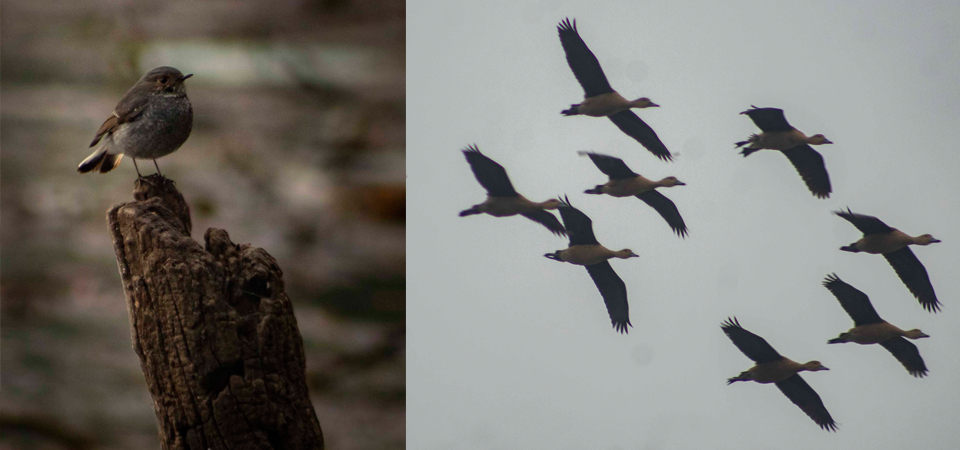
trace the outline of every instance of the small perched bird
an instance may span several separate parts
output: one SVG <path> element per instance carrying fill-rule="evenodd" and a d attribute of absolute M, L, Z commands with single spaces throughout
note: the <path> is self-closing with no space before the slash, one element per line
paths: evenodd
<path fill-rule="evenodd" d="M 632 326 L 629 319 L 627 295 L 625 284 L 614 271 L 608 261 L 612 258 L 626 259 L 639 256 L 629 249 L 613 251 L 599 244 L 593 233 L 591 219 L 583 213 L 570 205 L 569 200 L 561 201 L 560 213 L 569 236 L 569 248 L 544 255 L 548 259 L 585 266 L 603 298 L 615 331 L 627 333 L 627 326 Z"/>
<path fill-rule="evenodd" d="M 836 431 L 837 427 L 818 394 L 800 377 L 799 372 L 829 370 L 818 361 L 811 361 L 801 364 L 782 356 L 761 337 L 742 328 L 736 318 L 729 319 L 721 325 L 722 330 L 738 349 L 757 364 L 738 375 L 727 380 L 728 385 L 738 381 L 753 381 L 764 384 L 773 382 L 796 405 L 824 430 Z"/>
<path fill-rule="evenodd" d="M 609 117 L 612 122 L 626 134 L 636 140 L 661 160 L 670 161 L 673 157 L 653 129 L 632 112 L 629 108 L 643 108 L 660 106 L 645 97 L 631 101 L 626 99 L 612 89 L 596 57 L 588 48 L 578 33 L 575 20 L 572 25 L 569 19 L 565 19 L 558 26 L 559 37 L 569 65 L 576 78 L 585 91 L 585 101 L 572 105 L 570 109 L 562 111 L 562 115 L 584 115 L 596 117 Z"/>
<path fill-rule="evenodd" d="M 582 151 L 578 154 L 589 156 L 598 169 L 609 177 L 609 181 L 603 185 L 598 185 L 594 188 L 584 191 L 585 193 L 600 195 L 605 194 L 615 197 L 635 196 L 656 210 L 678 236 L 683 237 L 687 236 L 687 228 L 676 206 L 672 201 L 656 190 L 656 188 L 665 187 L 682 186 L 686 184 L 671 175 L 659 181 L 652 181 L 630 170 L 622 159 L 596 153 Z"/>
<path fill-rule="evenodd" d="M 184 75 L 175 68 L 164 66 L 149 71 L 122 97 L 111 115 L 100 127 L 89 147 L 100 144 L 94 152 L 79 164 L 78 173 L 96 172 L 106 173 L 118 166 L 123 155 L 131 156 L 139 177 L 142 177 L 134 159 L 152 159 L 159 175 L 159 168 L 156 159 L 174 152 L 186 141 L 192 131 L 193 111 L 185 90 L 184 81 L 193 74 Z"/>
<path fill-rule="evenodd" d="M 929 234 L 913 237 L 887 225 L 876 217 L 853 213 L 849 208 L 845 211 L 834 211 L 834 213 L 848 221 L 864 234 L 863 238 L 847 246 L 842 246 L 840 250 L 854 253 L 861 252 L 883 255 L 909 290 L 926 310 L 934 313 L 940 310 L 940 304 L 925 268 L 909 248 L 908 245 L 925 245 L 942 242 Z"/>
<path fill-rule="evenodd" d="M 503 167 L 488 157 L 482 154 L 474 144 L 462 150 L 477 180 L 488 192 L 487 200 L 459 213 L 461 217 L 477 214 L 485 213 L 495 217 L 505 217 L 519 214 L 544 226 L 556 235 L 566 235 L 566 231 L 558 219 L 547 210 L 557 209 L 561 203 L 558 199 L 552 199 L 539 203 L 530 201 L 518 193 L 513 187 Z"/>
<path fill-rule="evenodd" d="M 918 329 L 905 331 L 881 319 L 871 303 L 867 295 L 850 285 L 844 282 L 834 274 L 830 274 L 822 283 L 837 299 L 843 308 L 854 321 L 854 327 L 835 338 L 828 341 L 829 344 L 853 342 L 863 345 L 872 344 L 879 344 L 888 350 L 907 370 L 910 374 L 916 377 L 924 377 L 928 371 L 922 358 L 916 346 L 903 338 L 917 339 L 930 337 Z"/>
<path fill-rule="evenodd" d="M 787 122 L 781 109 L 773 108 L 758 108 L 753 105 L 752 109 L 740 113 L 749 116 L 762 131 L 759 135 L 753 134 L 745 141 L 735 143 L 737 148 L 747 145 L 740 153 L 745 157 L 761 149 L 768 149 L 781 151 L 790 161 L 798 171 L 811 192 L 818 198 L 828 198 L 832 191 L 830 181 L 821 155 L 809 146 L 813 145 L 832 144 L 824 135 L 818 134 L 808 137 Z"/>

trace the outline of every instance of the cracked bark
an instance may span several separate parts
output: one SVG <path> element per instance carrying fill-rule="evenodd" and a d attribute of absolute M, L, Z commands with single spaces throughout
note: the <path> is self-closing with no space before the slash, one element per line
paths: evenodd
<path fill-rule="evenodd" d="M 135 182 L 134 201 L 111 207 L 107 217 L 127 303 L 133 344 L 154 403 L 163 449 L 322 449 L 324 445 L 320 426 L 307 393 L 303 347 L 290 300 L 285 294 L 281 271 L 273 257 L 260 248 L 232 243 L 224 230 L 210 228 L 204 235 L 204 247 L 190 237 L 191 223 L 188 206 L 172 181 L 155 175 Z"/>

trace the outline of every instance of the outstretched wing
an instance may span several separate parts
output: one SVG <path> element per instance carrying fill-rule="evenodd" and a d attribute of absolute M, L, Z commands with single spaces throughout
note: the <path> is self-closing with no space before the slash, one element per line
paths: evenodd
<path fill-rule="evenodd" d="M 608 260 L 597 264 L 586 266 L 587 270 L 594 282 L 600 292 L 615 330 L 622 333 L 627 333 L 627 326 L 631 326 L 629 318 L 627 295 L 625 284 L 612 268 Z"/>
<path fill-rule="evenodd" d="M 843 308 L 854 321 L 855 326 L 859 326 L 864 325 L 883 322 L 871 303 L 867 295 L 850 285 L 844 282 L 835 274 L 831 274 L 825 278 L 823 284 L 837 299 Z"/>
<path fill-rule="evenodd" d="M 748 331 L 741 327 L 736 318 L 728 319 L 720 326 L 731 341 L 749 358 L 757 363 L 764 363 L 776 361 L 783 358 L 780 354 L 761 337 Z"/>
<path fill-rule="evenodd" d="M 575 21 L 571 24 L 569 17 L 559 24 L 558 29 L 560 40 L 565 53 L 568 64 L 585 92 L 585 98 L 613 92 L 597 59 L 584 42 L 577 31 Z"/>
<path fill-rule="evenodd" d="M 592 223 L 591 219 L 579 210 L 573 207 L 567 199 L 561 200 L 559 209 L 562 219 L 570 239 L 569 246 L 580 245 L 595 245 L 599 244 L 594 235 L 592 228 Z"/>
<path fill-rule="evenodd" d="M 798 373 L 786 379 L 776 383 L 777 387 L 795 404 L 824 430 L 832 431 L 836 431 L 837 425 L 828 412 L 818 394 L 801 378 Z"/>
<path fill-rule="evenodd" d="M 925 377 L 928 371 L 922 358 L 916 346 L 902 337 L 898 337 L 879 343 L 885 348 L 906 368 L 911 375 L 920 378 Z"/>
<path fill-rule="evenodd" d="M 893 231 L 893 228 L 888 226 L 876 217 L 854 213 L 848 208 L 846 212 L 842 211 L 834 211 L 834 213 L 848 221 L 852 224 L 865 235 L 885 233 Z"/>
<path fill-rule="evenodd" d="M 811 192 L 818 198 L 828 198 L 831 192 L 831 185 L 827 171 L 822 156 L 808 145 L 804 144 L 782 151 L 794 166 L 799 173 Z"/>
<path fill-rule="evenodd" d="M 764 132 L 788 131 L 794 128 L 786 121 L 782 109 L 774 108 L 758 108 L 754 106 L 752 108 L 741 113 L 749 116 L 757 126 Z"/>
<path fill-rule="evenodd" d="M 940 304 L 925 268 L 908 246 L 893 252 L 882 254 L 894 269 L 901 280 L 920 303 L 928 312 L 936 312 L 940 310 Z"/>
<path fill-rule="evenodd" d="M 672 161 L 672 155 L 659 138 L 653 129 L 638 117 L 635 113 L 630 110 L 625 110 L 607 117 L 622 131 L 629 136 L 633 138 L 660 159 L 666 161 Z"/>
<path fill-rule="evenodd" d="M 462 150 L 477 180 L 487 191 L 490 196 L 507 197 L 517 196 L 518 194 L 513 187 L 503 167 L 488 157 L 482 154 L 474 144 Z"/>
<path fill-rule="evenodd" d="M 598 169 L 612 179 L 632 178 L 639 176 L 627 166 L 622 159 L 606 155 L 600 154 L 594 152 L 580 151 L 579 154 L 589 156 Z"/>
<path fill-rule="evenodd" d="M 655 190 L 650 190 L 635 196 L 643 201 L 657 211 L 664 219 L 675 233 L 681 237 L 685 237 L 688 232 L 682 217 L 674 203 L 661 193 Z"/>
<path fill-rule="evenodd" d="M 553 214 L 544 210 L 537 210 L 533 211 L 527 212 L 520 214 L 527 218 L 543 225 L 553 233 L 559 236 L 564 236 L 567 234 L 565 228 Z"/>

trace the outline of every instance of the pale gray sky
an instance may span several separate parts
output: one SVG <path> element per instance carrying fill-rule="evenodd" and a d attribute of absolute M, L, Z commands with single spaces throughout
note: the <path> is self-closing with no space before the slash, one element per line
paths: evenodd
<path fill-rule="evenodd" d="M 954 448 L 960 445 L 960 359 L 960 286 L 956 258 L 960 235 L 960 153 L 954 140 L 960 121 L 960 6 L 955 2 L 806 2 L 471 1 L 408 0 L 407 71 L 408 267 L 407 447 L 421 449 L 533 449 Z M 536 202 L 564 194 L 593 220 L 598 241 L 612 249 L 631 248 L 641 257 L 611 262 L 627 286 L 633 327 L 626 336 L 613 331 L 600 295 L 584 268 L 545 259 L 542 254 L 566 247 L 567 242 L 524 218 L 458 217 L 457 213 L 486 198 L 459 150 L 472 143 L 506 168 L 517 190 Z M 565 17 L 575 18 L 582 37 L 599 59 L 612 86 L 628 98 L 647 96 L 662 107 L 637 111 L 676 155 L 674 163 L 661 162 L 604 118 L 562 117 L 559 112 L 583 97 L 564 57 L 555 26 Z M 724 335 L 718 325 L 730 315 L 795 361 L 819 360 L 832 370 L 803 374 L 841 427 L 837 434 L 822 431 L 773 385 L 724 382 L 753 364 Z M 840 252 L 838 248 L 861 237 L 857 229 L 830 212 L 848 206 L 913 235 L 931 233 L 944 242 L 913 250 L 927 268 L 944 310 L 937 315 L 925 312 L 881 256 Z M 835 192 L 827 201 L 814 198 L 784 156 L 767 150 L 743 159 L 732 144 L 759 130 L 741 112 L 752 105 L 783 108 L 790 123 L 807 134 L 823 133 L 836 144 L 817 148 L 824 157 Z M 821 282 L 831 272 L 869 295 L 881 317 L 902 328 L 920 328 L 933 337 L 916 342 L 931 374 L 915 380 L 883 347 L 825 344 L 853 323 Z M 591 150 L 621 157 L 633 170 L 652 179 L 675 175 L 688 185 L 661 191 L 676 203 L 691 233 L 686 240 L 676 237 L 657 213 L 637 199 L 590 196 L 581 192 L 606 179 L 578 150 Z"/>

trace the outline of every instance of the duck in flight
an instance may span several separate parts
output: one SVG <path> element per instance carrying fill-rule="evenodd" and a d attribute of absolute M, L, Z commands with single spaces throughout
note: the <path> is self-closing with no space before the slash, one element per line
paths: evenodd
<path fill-rule="evenodd" d="M 505 217 L 519 214 L 544 226 L 556 235 L 566 235 L 566 231 L 558 219 L 547 210 L 557 209 L 560 205 L 560 200 L 552 199 L 540 203 L 531 201 L 516 192 L 502 166 L 481 153 L 474 144 L 462 150 L 477 180 L 487 191 L 488 195 L 487 200 L 459 213 L 461 217 L 477 214 L 485 213 L 495 217 Z"/>
<path fill-rule="evenodd" d="M 598 185 L 594 188 L 586 190 L 585 193 L 598 195 L 605 194 L 615 197 L 622 197 L 635 196 L 656 210 L 678 236 L 683 237 L 687 236 L 687 228 L 675 204 L 665 196 L 655 189 L 662 187 L 684 186 L 685 184 L 672 175 L 658 181 L 650 180 L 630 170 L 622 159 L 592 152 L 582 151 L 578 154 L 589 156 L 598 169 L 609 177 L 609 181 L 603 185 Z"/>
<path fill-rule="evenodd" d="M 567 18 L 558 25 L 560 41 L 565 52 L 567 61 L 576 78 L 586 92 L 584 102 L 572 105 L 570 109 L 562 111 L 562 115 L 584 115 L 596 117 L 607 117 L 623 132 L 637 141 L 661 160 L 672 161 L 672 155 L 658 137 L 654 130 L 629 109 L 660 106 L 645 97 L 631 101 L 626 99 L 612 89 L 597 59 L 584 42 L 577 31 L 575 20 L 572 24 Z"/>
<path fill-rule="evenodd" d="M 569 248 L 545 254 L 548 259 L 585 266 L 589 274 L 600 292 L 615 330 L 622 333 L 627 333 L 627 326 L 632 326 L 629 319 L 626 285 L 613 270 L 608 260 L 612 258 L 626 259 L 639 256 L 628 249 L 613 251 L 599 244 L 593 233 L 591 219 L 583 213 L 570 205 L 569 200 L 565 199 L 561 203 L 559 210 L 569 237 Z"/>
<path fill-rule="evenodd" d="M 786 121 L 782 109 L 774 108 L 759 108 L 754 107 L 740 113 L 748 115 L 762 132 L 758 134 L 753 134 L 747 140 L 735 143 L 737 148 L 746 146 L 740 153 L 745 157 L 761 149 L 768 149 L 781 151 L 790 161 L 799 173 L 811 192 L 818 198 L 828 198 L 832 191 L 830 181 L 821 155 L 809 146 L 813 145 L 832 144 L 824 135 L 818 134 L 808 137 L 793 127 Z"/>
<path fill-rule="evenodd" d="M 910 374 L 916 377 L 924 377 L 928 371 L 916 346 L 903 338 L 917 339 L 930 337 L 918 329 L 905 331 L 881 319 L 871 303 L 867 295 L 838 278 L 835 274 L 831 274 L 824 280 L 823 284 L 837 299 L 843 308 L 854 321 L 854 327 L 835 338 L 828 341 L 829 344 L 853 342 L 863 345 L 872 344 L 879 344 L 888 350 L 907 370 Z"/>
<path fill-rule="evenodd" d="M 728 385 L 738 381 L 753 381 L 764 384 L 773 383 L 796 405 L 824 430 L 836 431 L 837 427 L 818 394 L 800 377 L 799 372 L 829 370 L 818 361 L 812 361 L 802 364 L 796 362 L 782 356 L 761 337 L 742 328 L 736 318 L 729 319 L 720 325 L 724 333 L 747 357 L 756 362 L 754 366 L 738 375 L 727 380 Z"/>
<path fill-rule="evenodd" d="M 895 271 L 901 280 L 920 303 L 929 312 L 937 312 L 940 308 L 940 304 L 925 268 L 910 249 L 909 245 L 925 245 L 942 242 L 929 234 L 913 237 L 887 225 L 876 217 L 853 213 L 849 208 L 845 211 L 835 211 L 834 213 L 848 221 L 864 234 L 863 238 L 847 246 L 842 246 L 840 250 L 856 253 L 863 252 L 874 254 L 882 254 Z"/>

